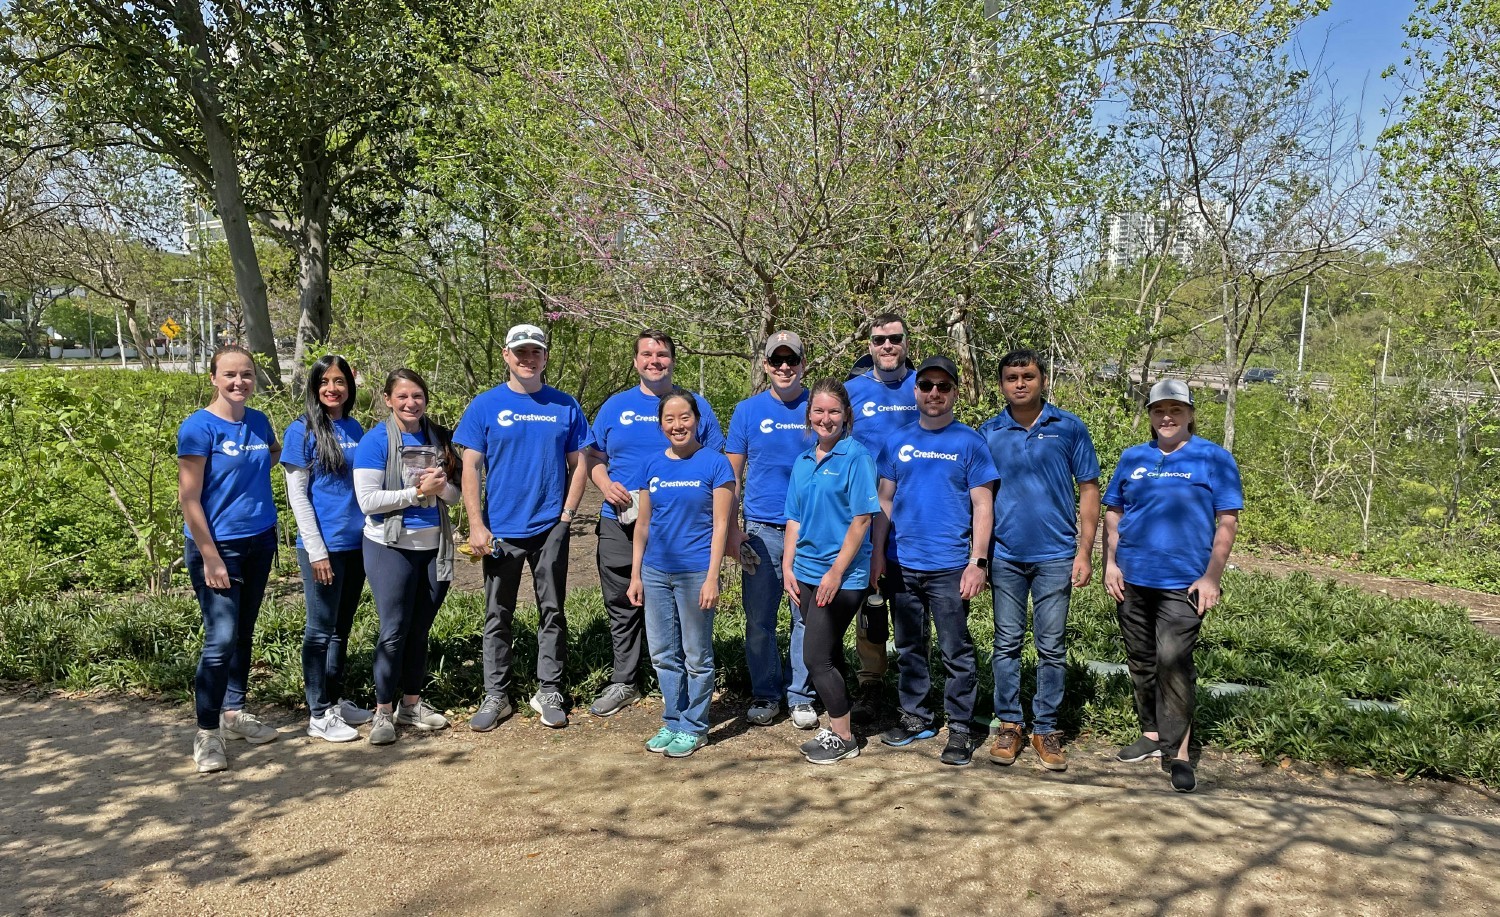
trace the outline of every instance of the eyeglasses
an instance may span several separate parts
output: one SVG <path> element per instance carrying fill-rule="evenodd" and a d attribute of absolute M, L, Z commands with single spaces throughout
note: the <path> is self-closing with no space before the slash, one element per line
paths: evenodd
<path fill-rule="evenodd" d="M 790 354 L 786 355 L 776 355 L 766 358 L 766 362 L 773 368 L 790 367 L 796 367 L 801 365 L 802 358 L 795 354 Z"/>
<path fill-rule="evenodd" d="M 885 335 L 872 334 L 870 338 L 871 344 L 878 346 L 884 345 L 888 342 L 894 345 L 899 345 L 903 343 L 906 335 L 902 333 Z"/>
<path fill-rule="evenodd" d="M 936 381 L 928 379 L 917 380 L 916 386 L 919 390 L 925 393 L 930 392 L 935 389 L 942 394 L 947 394 L 953 392 L 955 388 L 954 383 L 947 381 Z"/>

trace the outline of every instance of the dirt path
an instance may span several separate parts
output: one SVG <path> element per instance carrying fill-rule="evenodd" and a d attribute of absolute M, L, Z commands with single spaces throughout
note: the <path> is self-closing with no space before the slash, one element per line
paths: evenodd
<path fill-rule="evenodd" d="M 556 733 L 519 718 L 484 736 L 457 729 L 426 738 L 407 735 L 390 748 L 315 742 L 285 713 L 281 741 L 254 749 L 233 742 L 231 772 L 197 776 L 189 763 L 191 712 L 157 703 L 0 697 L 0 913 L 531 914 L 777 913 L 1026 914 L 1480 914 L 1500 910 L 1500 820 L 1494 800 L 1477 790 L 1445 783 L 1380 781 L 1346 774 L 1262 768 L 1243 759 L 1211 754 L 1203 761 L 1198 795 L 1173 795 L 1157 768 L 1113 762 L 1108 749 L 1075 746 L 1067 774 L 1043 772 L 1029 755 L 1007 770 L 982 761 L 965 770 L 941 766 L 932 741 L 908 750 L 872 746 L 859 758 L 827 769 L 802 764 L 794 747 L 807 736 L 785 723 L 748 731 L 736 711 L 717 707 L 713 744 L 691 759 L 672 762 L 644 752 L 639 744 L 659 723 L 656 709 L 636 708 L 610 721 L 584 721 Z"/>

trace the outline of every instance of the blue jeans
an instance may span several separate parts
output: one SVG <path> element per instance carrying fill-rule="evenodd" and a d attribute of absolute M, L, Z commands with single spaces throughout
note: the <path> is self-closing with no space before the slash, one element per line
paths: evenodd
<path fill-rule="evenodd" d="M 928 572 L 899 567 L 887 571 L 898 672 L 898 694 L 901 711 L 934 726 L 937 716 L 930 701 L 931 682 L 929 662 L 930 632 L 935 626 L 946 673 L 944 702 L 949 732 L 969 733 L 977 691 L 977 656 L 968 625 L 968 602 L 960 597 L 961 578 L 965 568 Z"/>
<path fill-rule="evenodd" d="M 705 736 L 709 729 L 708 712 L 715 683 L 714 655 L 712 633 L 714 610 L 703 611 L 698 607 L 700 591 L 706 579 L 707 571 L 668 573 L 643 565 L 642 573 L 647 641 L 664 702 L 663 720 L 668 729 Z"/>
<path fill-rule="evenodd" d="M 784 676 L 777 637 L 778 613 L 784 593 L 782 562 L 785 532 L 781 527 L 747 521 L 745 528 L 749 543 L 761 560 L 755 572 L 742 574 L 746 657 L 754 699 L 780 701 L 784 691 L 787 705 L 810 704 L 814 697 L 804 656 L 804 622 L 799 607 L 791 605 L 790 665 Z"/>
<path fill-rule="evenodd" d="M 994 559 L 990 575 L 994 604 L 994 635 L 992 659 L 995 715 L 1001 722 L 1024 724 L 1020 693 L 1021 656 L 1025 633 L 1028 594 L 1032 605 L 1034 642 L 1038 653 L 1037 684 L 1032 703 L 1032 732 L 1039 735 L 1057 731 L 1057 714 L 1064 697 L 1066 662 L 1065 632 L 1071 592 L 1072 558 L 1028 564 Z"/>
<path fill-rule="evenodd" d="M 217 541 L 216 546 L 230 577 L 229 588 L 221 590 L 207 588 L 204 576 L 204 559 L 193 539 L 185 539 L 184 559 L 202 614 L 204 625 L 204 643 L 194 682 L 196 719 L 200 729 L 218 729 L 222 710 L 240 710 L 244 707 L 251 656 L 254 630 L 277 549 L 275 526 L 261 533 L 244 538 Z"/>
<path fill-rule="evenodd" d="M 342 697 L 348 638 L 365 583 L 364 557 L 362 549 L 329 552 L 327 560 L 333 571 L 333 581 L 326 585 L 317 582 L 313 575 L 312 565 L 305 549 L 298 547 L 297 552 L 303 580 L 306 614 L 302 656 L 306 701 L 312 716 L 320 717 Z"/>

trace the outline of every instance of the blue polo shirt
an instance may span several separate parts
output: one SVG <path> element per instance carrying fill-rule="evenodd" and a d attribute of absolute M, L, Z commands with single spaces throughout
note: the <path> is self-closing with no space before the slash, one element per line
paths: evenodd
<path fill-rule="evenodd" d="M 956 421 L 938 430 L 928 430 L 915 423 L 899 429 L 888 438 L 879 461 L 880 478 L 896 482 L 886 554 L 890 561 L 919 572 L 933 572 L 966 567 L 970 558 L 973 515 L 970 490 L 993 482 L 999 477 L 985 441 L 974 429 Z"/>
<path fill-rule="evenodd" d="M 980 427 L 999 475 L 1000 484 L 995 495 L 993 556 L 1016 563 L 1039 563 L 1073 558 L 1077 549 L 1075 484 L 1099 479 L 1100 469 L 1095 448 L 1086 426 L 1075 415 L 1044 402 L 1040 415 L 1029 429 L 1013 420 L 1008 408 Z"/>
<path fill-rule="evenodd" d="M 330 474 L 318 465 L 315 441 L 307 432 L 307 419 L 305 415 L 293 421 L 284 432 L 281 461 L 283 465 L 307 470 L 310 476 L 309 497 L 317 522 L 317 530 L 329 551 L 347 551 L 361 548 L 364 516 L 359 509 L 353 486 L 354 453 L 365 432 L 357 420 L 345 415 L 332 422 L 334 434 L 344 454 L 345 464 L 342 474 Z M 300 531 L 296 543 L 298 547 L 305 547 Z"/>
<path fill-rule="evenodd" d="M 817 437 L 807 429 L 806 411 L 809 394 L 805 388 L 791 402 L 782 402 L 769 390 L 741 401 L 734 410 L 729 427 L 726 453 L 746 456 L 742 496 L 745 520 L 782 526 L 786 520 L 787 489 L 793 466 L 799 454 L 813 445 Z"/>
<path fill-rule="evenodd" d="M 900 428 L 917 421 L 915 389 L 916 373 L 909 370 L 901 380 L 887 383 L 877 380 L 873 370 L 844 382 L 853 412 L 850 434 L 878 460 L 884 445 L 889 436 Z"/>
<path fill-rule="evenodd" d="M 270 477 L 272 449 L 276 443 L 274 431 L 265 414 L 248 407 L 240 422 L 227 420 L 205 409 L 199 409 L 183 421 L 177 433 L 177 455 L 182 456 L 200 456 L 205 458 L 200 502 L 205 513 L 210 534 L 215 542 L 257 535 L 276 525 L 277 515 Z M 191 539 L 191 533 L 184 523 L 184 537 Z"/>
<path fill-rule="evenodd" d="M 1121 509 L 1115 557 L 1125 581 L 1141 587 L 1176 590 L 1186 589 L 1207 570 L 1216 528 L 1215 513 L 1244 508 L 1240 473 L 1232 455 L 1216 443 L 1194 436 L 1170 455 L 1164 455 L 1152 441 L 1124 450 L 1103 499 L 1104 506 Z"/>
<path fill-rule="evenodd" d="M 666 573 L 707 571 L 712 560 L 713 496 L 717 488 L 734 484 L 733 470 L 724 454 L 704 446 L 687 459 L 679 459 L 662 452 L 647 460 L 642 470 L 642 479 L 636 482 L 635 489 L 644 489 L 649 493 L 650 513 L 647 542 L 642 564 Z"/>
<path fill-rule="evenodd" d="M 354 469 L 384 471 L 386 467 L 389 440 L 388 427 L 384 421 L 376 424 L 365 434 L 356 447 L 354 455 Z M 440 513 L 444 509 L 435 503 L 431 506 L 409 506 L 402 511 L 403 526 L 409 531 L 435 527 L 440 524 Z M 401 448 L 432 445 L 422 432 L 412 433 L 401 431 Z M 368 517 L 371 525 L 380 526 L 385 518 L 385 514 L 373 514 Z"/>
<path fill-rule="evenodd" d="M 475 397 L 462 416 L 453 438 L 454 444 L 482 452 L 485 457 L 485 526 L 502 539 L 526 538 L 546 532 L 559 521 L 568 484 L 567 455 L 581 450 L 589 443 L 589 427 L 581 407 L 573 397 L 545 384 L 533 395 L 515 391 L 503 383 Z"/>
<path fill-rule="evenodd" d="M 597 412 L 592 429 L 592 447 L 607 456 L 609 479 L 628 487 L 639 478 L 645 462 L 665 451 L 670 445 L 659 424 L 658 413 L 659 397 L 642 391 L 639 385 L 609 397 Z M 723 452 L 724 437 L 712 408 L 705 397 L 696 395 L 701 419 L 696 431 L 699 442 L 712 451 Z M 618 518 L 614 506 L 605 500 L 601 509 L 601 517 L 611 519 Z"/>
<path fill-rule="evenodd" d="M 787 520 L 798 522 L 798 534 L 792 570 L 798 581 L 816 585 L 831 568 L 841 549 L 853 518 L 859 515 L 873 515 L 880 511 L 875 463 L 867 450 L 852 438 L 843 438 L 819 461 L 813 446 L 794 458 L 784 509 Z M 840 589 L 868 589 L 872 547 L 868 531 L 859 551 L 845 572 Z"/>

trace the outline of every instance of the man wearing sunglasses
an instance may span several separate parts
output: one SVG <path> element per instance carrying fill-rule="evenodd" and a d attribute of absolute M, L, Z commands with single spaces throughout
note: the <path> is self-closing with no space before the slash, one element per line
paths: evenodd
<path fill-rule="evenodd" d="M 968 624 L 968 601 L 985 587 L 993 520 L 993 485 L 999 476 L 983 436 L 953 418 L 959 375 L 953 362 L 936 355 L 919 365 L 916 375 L 918 422 L 899 429 L 886 440 L 879 461 L 879 497 L 883 513 L 874 520 L 872 575 L 885 572 L 897 653 L 900 722 L 881 735 L 883 744 L 899 747 L 936 736 L 937 716 L 929 697 L 932 686 L 929 667 L 930 630 L 935 627 L 946 673 L 944 701 L 949 737 L 940 758 L 941 763 L 963 767 L 972 761 L 971 723 L 977 692 L 977 656 Z"/>
<path fill-rule="evenodd" d="M 669 445 L 657 419 L 660 396 L 672 389 L 676 342 L 662 330 L 646 329 L 640 332 L 635 343 L 634 367 L 640 383 L 607 399 L 596 414 L 592 430 L 593 441 L 587 452 L 590 478 L 604 497 L 597 529 L 597 564 L 604 604 L 608 613 L 613 652 L 612 680 L 588 710 L 594 716 L 608 717 L 640 699 L 637 679 L 645 653 L 644 608 L 632 604 L 626 595 L 630 582 L 635 514 L 629 482 L 636 481 L 647 460 L 664 452 Z M 698 394 L 700 421 L 696 432 L 698 440 L 709 449 L 722 452 L 725 441 L 717 419 L 707 399 Z"/>
<path fill-rule="evenodd" d="M 1032 703 L 1031 745 L 1045 768 L 1061 772 L 1067 765 L 1056 717 L 1064 696 L 1066 662 L 1065 631 L 1072 589 L 1088 585 L 1092 574 L 1092 551 L 1100 515 L 1099 463 L 1091 436 L 1081 419 L 1047 401 L 1048 376 L 1044 359 L 1033 349 L 1016 349 L 1000 360 L 1000 388 L 1007 408 L 980 427 L 1002 479 L 994 500 L 994 556 L 990 573 L 995 623 L 993 648 L 994 710 L 1000 726 L 989 756 L 996 764 L 1011 765 L 1024 747 L 1024 719 L 1019 690 L 1028 596 L 1032 605 L 1033 637 L 1038 656 L 1036 688 Z"/>
<path fill-rule="evenodd" d="M 755 560 L 742 566 L 746 658 L 752 689 L 752 701 L 746 717 L 753 725 L 770 726 L 779 711 L 783 693 L 794 725 L 802 729 L 815 728 L 819 721 L 812 705 L 813 693 L 803 655 L 803 623 L 796 607 L 791 610 L 790 666 L 783 671 L 777 636 L 778 615 L 784 590 L 782 563 L 786 521 L 785 502 L 791 471 L 799 455 L 815 442 L 806 425 L 808 392 L 802 382 L 805 369 L 803 343 L 794 331 L 778 331 L 766 340 L 763 365 L 770 388 L 737 404 L 730 421 L 726 452 L 734 472 L 745 521 L 741 533 L 733 536 L 741 556 Z"/>
<path fill-rule="evenodd" d="M 877 315 L 872 319 L 868 356 L 858 362 L 846 385 L 853 410 L 851 435 L 878 460 L 887 438 L 897 430 L 916 421 L 915 373 L 908 358 L 908 340 L 903 318 L 890 312 Z M 860 665 L 858 676 L 860 692 L 850 712 L 854 721 L 866 726 L 880 714 L 883 681 L 887 668 L 886 642 L 889 623 L 885 604 L 867 605 L 857 619 L 856 642 Z M 890 591 L 873 576 L 870 581 L 887 597 Z"/>

